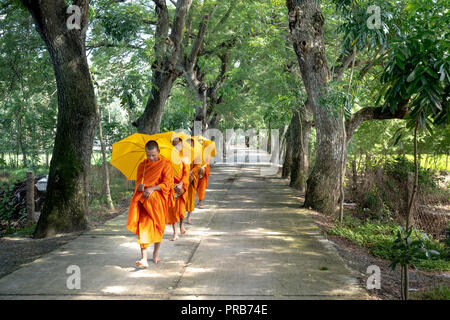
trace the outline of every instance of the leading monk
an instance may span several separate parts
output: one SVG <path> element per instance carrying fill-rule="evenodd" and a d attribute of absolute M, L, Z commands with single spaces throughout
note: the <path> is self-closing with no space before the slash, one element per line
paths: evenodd
<path fill-rule="evenodd" d="M 154 243 L 153 261 L 156 264 L 161 261 L 158 255 L 165 228 L 165 216 L 169 207 L 174 205 L 174 186 L 173 169 L 170 161 L 159 156 L 159 147 L 156 141 L 152 140 L 146 143 L 145 150 L 147 158 L 138 166 L 137 177 L 134 194 L 129 207 L 127 225 L 127 229 L 138 235 L 138 243 L 141 249 L 141 260 L 136 261 L 136 266 L 143 268 L 148 268 L 147 255 L 147 249 L 151 243 Z"/>

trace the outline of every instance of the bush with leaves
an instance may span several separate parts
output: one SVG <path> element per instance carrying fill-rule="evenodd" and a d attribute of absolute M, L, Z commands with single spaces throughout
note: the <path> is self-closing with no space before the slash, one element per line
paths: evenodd
<path fill-rule="evenodd" d="M 414 162 L 407 159 L 403 157 L 398 157 L 396 158 L 387 160 L 384 168 L 387 174 L 393 177 L 397 180 L 401 182 L 406 181 L 409 172 L 414 172 Z M 423 168 L 419 167 L 418 176 L 420 188 L 427 188 L 431 190 L 438 191 L 437 179 L 431 171 Z"/>
<path fill-rule="evenodd" d="M 0 226 L 2 230 L 0 230 L 0 235 L 2 235 L 10 232 L 12 228 L 11 223 L 14 217 L 13 216 L 16 211 L 19 204 L 16 200 L 14 194 L 14 184 L 6 183 L 2 183 L 0 186 Z"/>
<path fill-rule="evenodd" d="M 426 243 L 430 240 L 427 235 L 419 231 L 413 227 L 406 232 L 404 228 L 400 227 L 398 231 L 397 230 L 396 238 L 393 245 L 393 255 L 392 262 L 390 266 L 394 271 L 396 267 L 399 263 L 403 267 L 406 265 L 413 266 L 417 264 L 421 260 L 426 259 L 430 259 L 434 255 L 441 255 L 437 250 L 427 248 Z M 413 230 L 417 238 L 415 240 L 412 238 L 412 234 Z"/>

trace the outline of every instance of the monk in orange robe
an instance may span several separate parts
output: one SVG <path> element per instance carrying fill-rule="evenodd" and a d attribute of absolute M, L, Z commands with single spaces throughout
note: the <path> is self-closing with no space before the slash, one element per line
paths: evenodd
<path fill-rule="evenodd" d="M 195 196 L 198 185 L 199 177 L 199 170 L 201 166 L 198 158 L 194 156 L 191 160 L 190 172 L 189 179 L 189 185 L 187 199 L 186 207 L 187 213 L 187 223 L 192 225 L 191 219 L 191 215 L 195 208 Z M 187 141 L 190 143 L 192 148 L 194 148 L 194 141 L 192 138 Z"/>
<path fill-rule="evenodd" d="M 208 179 L 210 175 L 210 170 L 209 159 L 204 165 L 200 167 L 199 172 L 199 178 L 197 190 L 197 199 L 199 200 L 198 207 L 200 208 L 204 208 L 204 204 L 203 201 L 205 197 L 205 193 L 208 185 Z"/>
<path fill-rule="evenodd" d="M 127 229 L 138 235 L 138 243 L 141 249 L 141 260 L 136 261 L 137 267 L 148 268 L 147 255 L 147 249 L 151 243 L 154 243 L 153 261 L 156 263 L 160 262 L 158 255 L 165 228 L 165 216 L 169 207 L 174 205 L 174 186 L 173 169 L 170 161 L 159 156 L 159 148 L 157 142 L 152 140 L 147 143 L 145 147 L 147 158 L 138 166 L 137 177 L 134 194 L 129 207 L 127 223 Z"/>
<path fill-rule="evenodd" d="M 184 228 L 183 221 L 185 217 L 186 205 L 188 194 L 189 180 L 190 168 L 190 164 L 183 161 L 183 167 L 182 171 L 178 176 L 174 174 L 174 190 L 176 199 L 175 200 L 175 206 L 168 209 L 168 213 L 166 219 L 166 224 L 169 224 L 173 226 L 173 232 L 174 234 L 170 241 L 174 241 L 178 239 L 178 235 L 176 225 L 179 220 L 180 224 L 180 234 L 183 235 L 186 233 L 186 229 Z M 179 152 L 182 158 L 182 139 L 178 137 L 173 139 L 172 143 Z"/>

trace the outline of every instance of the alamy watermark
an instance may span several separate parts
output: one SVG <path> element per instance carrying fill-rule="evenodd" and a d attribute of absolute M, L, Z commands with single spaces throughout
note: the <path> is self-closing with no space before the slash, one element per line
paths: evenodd
<path fill-rule="evenodd" d="M 70 30 L 76 29 L 81 30 L 81 10 L 79 6 L 75 5 L 72 5 L 67 8 L 66 14 L 70 14 L 66 22 L 67 28 Z M 366 13 L 370 15 L 367 21 L 367 27 L 372 30 L 381 28 L 381 8 L 376 5 L 372 5 L 367 8 Z"/>
<path fill-rule="evenodd" d="M 69 31 L 75 29 L 80 30 L 81 28 L 81 10 L 79 6 L 75 5 L 72 5 L 67 8 L 66 13 L 70 15 L 66 21 L 66 25 Z"/>
<path fill-rule="evenodd" d="M 368 7 L 366 12 L 367 14 L 371 14 L 368 19 L 367 22 L 367 27 L 372 30 L 375 29 L 380 29 L 381 27 L 381 8 L 376 5 L 372 5 Z"/>
<path fill-rule="evenodd" d="M 367 269 L 366 273 L 370 275 L 367 280 L 366 285 L 367 290 L 380 289 L 381 289 L 381 271 L 378 265 L 370 265 Z"/>
<path fill-rule="evenodd" d="M 75 265 L 69 265 L 66 270 L 66 274 L 67 274 L 71 275 L 67 278 L 66 282 L 66 286 L 69 290 L 80 289 L 81 289 L 81 271 L 79 266 Z"/>

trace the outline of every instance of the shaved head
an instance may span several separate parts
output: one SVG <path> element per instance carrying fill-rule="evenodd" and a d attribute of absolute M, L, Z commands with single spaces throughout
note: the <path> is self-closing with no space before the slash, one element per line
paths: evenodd
<path fill-rule="evenodd" d="M 147 151 L 151 151 L 156 149 L 159 154 L 160 151 L 159 146 L 157 142 L 153 140 L 151 140 L 146 143 L 145 148 Z"/>
<path fill-rule="evenodd" d="M 175 146 L 179 144 L 181 141 L 182 143 L 182 139 L 179 137 L 175 137 L 172 141 L 173 146 Z"/>
<path fill-rule="evenodd" d="M 151 140 L 146 143 L 145 150 L 147 158 L 149 161 L 154 162 L 159 160 L 159 156 L 160 150 L 157 142 L 152 140 Z"/>

